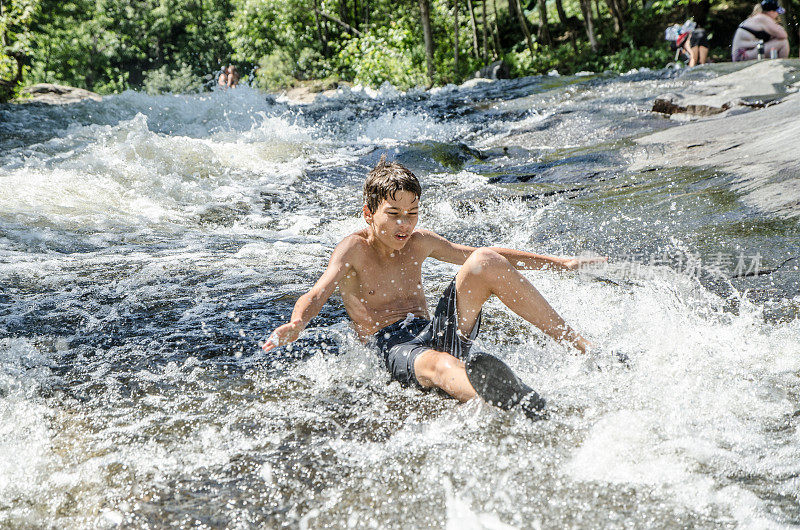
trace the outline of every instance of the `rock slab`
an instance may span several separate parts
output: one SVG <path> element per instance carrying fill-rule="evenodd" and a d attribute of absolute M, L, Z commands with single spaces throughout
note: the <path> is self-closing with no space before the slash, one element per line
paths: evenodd
<path fill-rule="evenodd" d="M 658 167 L 688 166 L 693 167 L 715 167 L 737 176 L 732 189 L 742 194 L 741 200 L 754 207 L 785 217 L 800 217 L 800 118 L 800 92 L 786 96 L 778 103 L 759 109 L 734 115 L 723 115 L 683 124 L 636 139 L 638 146 L 629 167 L 632 171 Z"/>
<path fill-rule="evenodd" d="M 796 84 L 800 79 L 800 60 L 762 60 L 752 61 L 740 70 L 714 78 L 697 82 L 680 93 L 668 93 L 655 98 L 652 111 L 670 115 L 678 113 L 684 113 L 700 116 L 708 116 L 718 114 L 733 108 L 742 106 L 761 107 L 798 90 Z"/>
<path fill-rule="evenodd" d="M 66 104 L 78 102 L 86 99 L 90 99 L 94 101 L 101 101 L 101 96 L 93 92 L 84 89 L 55 84 L 45 83 L 41 83 L 23 88 L 22 92 L 32 97 L 25 102 L 32 102 L 50 104 Z"/>

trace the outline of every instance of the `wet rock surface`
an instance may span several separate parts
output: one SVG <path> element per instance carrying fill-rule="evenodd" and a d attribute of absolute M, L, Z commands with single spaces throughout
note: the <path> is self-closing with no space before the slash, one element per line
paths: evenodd
<path fill-rule="evenodd" d="M 800 123 L 796 118 L 800 110 L 800 94 L 795 93 L 800 72 L 800 60 L 776 60 L 759 62 L 736 72 L 693 85 L 680 97 L 685 107 L 706 105 L 706 109 L 718 108 L 720 113 L 736 104 L 732 97 L 771 100 L 764 108 L 748 111 L 741 110 L 663 130 L 637 139 L 635 143 L 645 148 L 636 152 L 630 169 L 635 170 L 657 167 L 685 166 L 696 167 L 715 167 L 739 177 L 731 184 L 734 190 L 743 194 L 742 200 L 749 205 L 787 217 L 800 216 L 800 164 L 796 154 L 800 144 Z M 716 95 L 709 95 L 713 86 L 716 91 Z"/>
<path fill-rule="evenodd" d="M 61 85 L 48 83 L 41 83 L 27 87 L 22 90 L 23 93 L 32 96 L 25 102 L 30 102 L 50 104 L 65 104 L 77 102 L 87 99 L 95 101 L 101 101 L 101 96 L 93 92 L 84 89 Z"/>
<path fill-rule="evenodd" d="M 670 115 L 677 113 L 686 113 L 698 116 L 708 116 L 718 114 L 736 107 L 762 107 L 798 90 L 800 79 L 800 60 L 763 60 L 751 61 L 741 69 L 715 78 L 700 81 L 689 86 L 676 93 L 667 93 L 654 98 L 652 111 Z"/>

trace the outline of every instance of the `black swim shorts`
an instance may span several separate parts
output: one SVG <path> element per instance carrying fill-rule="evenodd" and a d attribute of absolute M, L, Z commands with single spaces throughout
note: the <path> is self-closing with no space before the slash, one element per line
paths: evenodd
<path fill-rule="evenodd" d="M 690 38 L 690 47 L 702 46 L 708 48 L 709 44 L 705 30 L 701 28 L 697 28 L 691 33 Z"/>
<path fill-rule="evenodd" d="M 383 328 L 374 334 L 375 344 L 383 355 L 385 364 L 393 379 L 398 381 L 405 386 L 411 384 L 419 385 L 414 370 L 414 362 L 419 355 L 429 349 L 446 352 L 461 360 L 466 360 L 479 329 L 481 318 L 480 313 L 468 339 L 458 333 L 455 278 L 445 290 L 438 303 L 432 320 L 411 316 L 405 320 L 396 322 Z"/>

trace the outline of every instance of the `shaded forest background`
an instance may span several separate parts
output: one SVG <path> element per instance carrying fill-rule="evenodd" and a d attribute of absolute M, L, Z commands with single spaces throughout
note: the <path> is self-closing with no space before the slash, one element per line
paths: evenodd
<path fill-rule="evenodd" d="M 0 101 L 14 96 L 21 86 L 41 82 L 61 83 L 107 94 L 131 88 L 157 92 L 197 91 L 212 85 L 221 66 L 232 61 L 258 88 L 275 89 L 314 79 L 332 87 L 341 80 L 377 86 L 387 81 L 400 88 L 460 83 L 484 65 L 502 59 L 509 65 L 511 77 L 544 73 L 556 68 L 562 75 L 579 71 L 623 71 L 640 67 L 662 68 L 675 57 L 662 37 L 666 25 L 692 18 L 712 34 L 712 58 L 717 61 L 729 61 L 731 37 L 737 25 L 750 13 L 754 3 L 734 0 L 185 0 L 0 0 Z M 779 0 L 787 11 L 784 19 L 795 56 L 797 48 L 800 0 Z"/>

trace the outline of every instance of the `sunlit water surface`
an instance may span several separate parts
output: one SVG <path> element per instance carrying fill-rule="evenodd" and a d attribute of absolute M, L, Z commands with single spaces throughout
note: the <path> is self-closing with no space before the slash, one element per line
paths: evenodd
<path fill-rule="evenodd" d="M 686 77 L 666 70 L 615 77 L 535 78 L 424 92 L 346 90 L 308 106 L 291 105 L 246 88 L 197 96 L 151 96 L 133 92 L 63 107 L 5 106 L 0 114 L 0 526 L 87 527 L 446 527 L 450 528 L 779 527 L 800 524 L 800 321 L 798 317 L 798 222 L 745 206 L 731 187 L 734 177 L 714 170 L 660 169 L 635 173 L 626 170 L 637 149 L 631 138 L 675 124 L 648 111 L 653 96 L 715 73 L 698 71 Z M 358 343 L 335 296 L 296 345 L 263 355 L 257 343 L 289 316 L 295 298 L 314 283 L 337 240 L 364 225 L 359 216 L 363 177 L 384 152 L 416 171 L 424 186 L 420 225 L 467 244 L 506 246 L 553 254 L 601 253 L 612 257 L 609 267 L 580 274 L 526 273 L 563 316 L 592 340 L 630 355 L 630 368 L 601 360 L 601 372 L 537 332 L 494 300 L 486 306 L 482 342 L 549 400 L 550 419 L 534 423 L 475 401 L 465 404 L 391 383 L 376 354 Z M 434 303 L 456 268 L 431 262 L 423 269 L 429 303 Z M 734 269 L 743 256 L 751 270 L 755 254 L 775 273 L 737 278 Z"/>

